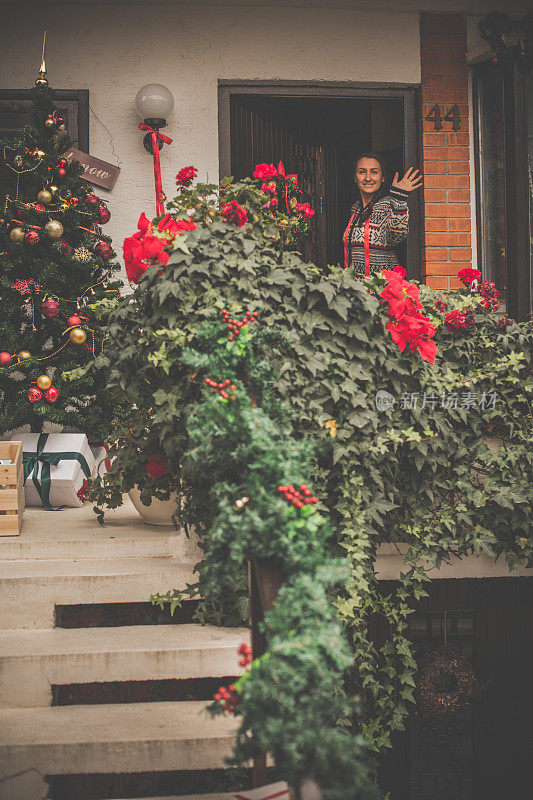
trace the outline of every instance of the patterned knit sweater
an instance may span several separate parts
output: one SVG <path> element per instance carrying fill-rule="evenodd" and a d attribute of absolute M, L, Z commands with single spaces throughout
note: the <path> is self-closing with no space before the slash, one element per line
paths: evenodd
<path fill-rule="evenodd" d="M 398 265 L 398 257 L 395 248 L 407 238 L 409 230 L 409 215 L 407 203 L 408 192 L 392 187 L 387 194 L 375 202 L 370 215 L 366 223 L 358 224 L 360 204 L 352 205 L 350 221 L 344 235 L 345 255 L 345 266 L 351 266 L 359 273 L 373 273 Z"/>

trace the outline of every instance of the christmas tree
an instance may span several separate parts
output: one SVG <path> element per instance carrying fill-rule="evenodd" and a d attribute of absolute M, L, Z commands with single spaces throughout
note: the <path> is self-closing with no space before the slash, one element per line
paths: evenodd
<path fill-rule="evenodd" d="M 82 178 L 83 168 L 77 161 L 69 161 L 63 156 L 71 144 L 64 123 L 53 103 L 53 93 L 46 80 L 44 61 L 32 92 L 33 106 L 31 121 L 18 139 L 0 142 L 0 435 L 29 424 L 33 432 L 41 432 L 45 420 L 101 438 L 109 431 L 115 400 L 104 389 L 93 367 L 94 360 L 103 350 L 102 326 L 122 284 L 112 276 L 118 268 L 109 237 L 102 234 L 100 226 L 109 221 L 110 213 L 105 204 Z"/>

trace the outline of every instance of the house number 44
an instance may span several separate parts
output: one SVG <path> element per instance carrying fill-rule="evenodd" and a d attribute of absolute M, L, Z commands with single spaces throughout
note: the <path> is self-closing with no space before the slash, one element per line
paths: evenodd
<path fill-rule="evenodd" d="M 452 122 L 454 132 L 461 128 L 459 110 L 457 103 L 453 105 L 443 117 L 442 115 L 440 106 L 436 103 L 424 119 L 434 122 L 434 130 L 440 131 L 443 126 L 443 120 L 445 121 Z"/>

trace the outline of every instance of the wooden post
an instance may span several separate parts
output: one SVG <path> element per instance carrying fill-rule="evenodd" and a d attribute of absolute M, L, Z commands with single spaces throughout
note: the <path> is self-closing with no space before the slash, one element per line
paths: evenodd
<path fill-rule="evenodd" d="M 266 651 L 266 644 L 265 635 L 258 629 L 265 613 L 275 600 L 285 578 L 282 570 L 275 562 L 265 559 L 254 559 L 248 565 L 249 604 L 250 610 L 250 621 L 252 648 L 254 659 L 260 656 Z M 253 764 L 253 787 L 257 788 L 267 783 L 267 769 L 266 754 L 255 760 Z"/>

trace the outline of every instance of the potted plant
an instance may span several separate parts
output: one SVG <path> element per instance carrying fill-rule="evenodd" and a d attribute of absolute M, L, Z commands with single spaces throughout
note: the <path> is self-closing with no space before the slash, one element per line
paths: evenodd
<path fill-rule="evenodd" d="M 94 502 L 99 521 L 103 523 L 104 507 L 115 508 L 123 504 L 123 494 L 128 493 L 133 505 L 147 524 L 178 527 L 181 490 L 181 481 L 179 460 L 165 452 L 161 446 L 158 427 L 152 425 L 152 416 L 148 410 L 141 411 L 136 409 L 133 421 L 120 420 L 115 422 L 115 436 L 106 458 L 108 469 L 89 482 L 88 497 Z"/>

